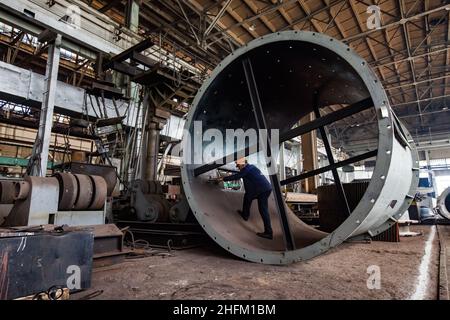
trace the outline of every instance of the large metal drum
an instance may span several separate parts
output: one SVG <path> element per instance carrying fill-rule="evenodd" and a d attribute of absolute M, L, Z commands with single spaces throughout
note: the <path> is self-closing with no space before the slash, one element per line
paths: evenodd
<path fill-rule="evenodd" d="M 450 187 L 446 189 L 442 192 L 442 194 L 438 197 L 437 201 L 437 205 L 438 213 L 443 217 L 450 220 Z"/>
<path fill-rule="evenodd" d="M 225 134 L 227 129 L 244 129 L 257 128 L 254 113 L 254 99 L 250 99 L 251 91 L 245 64 L 251 63 L 254 81 L 268 129 L 279 129 L 281 142 L 330 125 L 345 118 L 351 119 L 355 114 L 371 110 L 377 128 L 375 148 L 351 156 L 348 160 L 337 163 L 337 167 L 364 160 L 376 160 L 370 184 L 360 202 L 337 229 L 330 233 L 325 233 L 303 223 L 285 206 L 287 214 L 287 224 L 277 212 L 277 202 L 272 196 L 269 201 L 275 239 L 269 240 L 258 237 L 255 233 L 263 230 L 256 203 L 253 204 L 251 218 L 247 223 L 235 212 L 242 207 L 243 192 L 225 189 L 218 185 L 211 184 L 209 180 L 220 166 L 215 158 L 202 159 L 202 163 L 194 163 L 185 159 L 181 170 L 184 190 L 194 215 L 211 238 L 228 251 L 246 260 L 268 264 L 286 264 L 311 258 L 321 254 L 351 237 L 364 234 L 376 235 L 390 227 L 408 208 L 417 185 L 419 165 L 411 137 L 392 112 L 387 96 L 380 82 L 367 63 L 348 46 L 323 34 L 308 32 L 289 31 L 269 35 L 255 40 L 239 49 L 224 60 L 213 72 L 200 89 L 195 99 L 185 127 L 190 135 L 185 135 L 183 154 L 198 154 L 198 146 L 185 140 L 195 136 L 198 124 L 202 124 L 202 130 L 215 129 Z M 298 126 L 299 120 L 314 112 L 315 105 L 324 116 Z M 296 246 L 288 249 L 286 245 L 286 223 Z M 237 151 L 235 146 L 227 144 L 224 148 L 224 154 L 231 155 Z M 307 173 L 299 177 L 280 183 L 295 182 L 308 177 Z M 341 106 L 326 114 L 324 109 L 329 106 Z M 203 143 L 201 148 L 205 149 L 209 144 Z M 321 174 L 320 169 L 312 174 Z"/>

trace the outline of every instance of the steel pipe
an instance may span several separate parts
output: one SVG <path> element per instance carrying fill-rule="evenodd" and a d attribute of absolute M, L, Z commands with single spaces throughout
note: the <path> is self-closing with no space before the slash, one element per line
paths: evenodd
<path fill-rule="evenodd" d="M 289 31 L 269 35 L 255 40 L 228 56 L 212 73 L 199 90 L 188 117 L 185 128 L 191 134 L 184 137 L 184 153 L 198 153 L 195 144 L 186 141 L 196 135 L 195 121 L 202 122 L 204 132 L 209 129 L 217 129 L 225 135 L 227 129 L 242 129 L 257 128 L 250 95 L 254 92 L 260 99 L 267 128 L 280 130 L 280 137 L 292 137 L 309 131 L 326 127 L 336 121 L 359 121 L 368 117 L 375 118 L 378 124 L 378 149 L 362 155 L 357 155 L 352 159 L 333 163 L 326 170 L 335 170 L 340 164 L 376 156 L 376 163 L 369 186 L 361 200 L 345 221 L 334 232 L 326 233 L 305 224 L 293 214 L 284 203 L 288 219 L 287 225 L 277 214 L 280 205 L 271 196 L 269 203 L 274 233 L 274 240 L 260 239 L 255 233 L 264 230 L 255 202 L 252 207 L 250 220 L 246 222 L 235 212 L 242 207 L 243 192 L 225 189 L 210 183 L 211 176 L 215 176 L 218 166 L 215 161 L 238 151 L 234 144 L 226 144 L 223 156 L 204 158 L 201 165 L 183 161 L 181 168 L 183 185 L 189 205 L 198 221 L 211 238 L 228 251 L 246 260 L 267 264 L 287 264 L 312 258 L 323 253 L 350 238 L 365 234 L 376 235 L 387 229 L 407 210 L 418 183 L 418 161 L 411 137 L 392 112 L 387 96 L 380 82 L 367 63 L 348 46 L 323 34 L 308 32 Z M 249 93 L 249 84 L 243 69 L 243 61 L 251 61 L 255 81 Z M 314 111 L 317 107 L 323 117 L 294 129 L 300 120 Z M 286 224 L 289 228 L 295 243 L 294 250 L 288 250 L 285 240 Z M 373 106 L 370 110 L 353 106 L 363 105 L 371 100 Z M 344 114 L 336 109 L 336 105 L 350 105 L 340 110 L 350 110 Z M 309 174 L 303 172 L 291 182 L 297 182 Z M 324 115 L 325 107 L 333 107 L 335 111 Z M 203 152 L 210 142 L 201 144 Z M 314 174 L 322 170 L 318 168 Z"/>

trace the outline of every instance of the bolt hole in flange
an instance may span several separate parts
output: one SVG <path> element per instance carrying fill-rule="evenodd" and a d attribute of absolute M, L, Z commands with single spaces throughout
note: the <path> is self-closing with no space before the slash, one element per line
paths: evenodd
<path fill-rule="evenodd" d="M 223 156 L 233 155 L 238 150 L 235 144 L 225 144 L 221 154 L 206 154 L 202 164 L 183 164 L 182 177 L 191 208 L 197 212 L 196 217 L 209 235 L 224 248 L 245 259 L 256 262 L 270 264 L 280 264 L 313 258 L 353 236 L 380 231 L 388 220 L 402 210 L 406 211 L 405 205 L 390 206 L 393 200 L 402 201 L 414 186 L 412 167 L 415 156 L 415 151 L 399 142 L 393 130 L 386 129 L 396 121 L 394 128 L 402 128 L 405 135 L 409 135 L 388 109 L 386 94 L 366 63 L 345 45 L 324 35 L 306 32 L 281 32 L 252 42 L 224 60 L 205 83 L 195 99 L 185 127 L 193 135 L 195 122 L 202 122 L 203 132 L 209 129 L 219 130 L 225 136 L 227 129 L 259 129 L 254 96 L 256 92 L 268 129 L 278 129 L 281 141 L 291 141 L 315 131 L 320 140 L 319 147 L 323 161 L 307 172 L 293 172 L 292 177 L 283 178 L 281 184 L 290 187 L 311 179 L 319 179 L 333 186 L 340 205 L 345 203 L 346 188 L 340 184 L 351 180 L 343 168 L 356 164 L 362 168 L 365 163 L 370 169 L 365 177 L 368 182 L 359 199 L 347 198 L 347 206 L 340 206 L 347 211 L 341 223 L 326 232 L 304 223 L 286 206 L 276 201 L 272 194 L 269 204 L 274 232 L 274 240 L 263 239 L 255 235 L 263 229 L 256 202 L 252 206 L 250 220 L 246 222 L 235 212 L 242 206 L 243 191 L 226 189 L 208 182 L 222 168 L 214 162 Z M 258 164 L 257 153 L 248 156 L 249 163 Z M 285 221 L 277 214 L 279 206 L 284 206 Z M 235 77 L 245 79 L 244 84 L 234 81 Z M 294 245 L 289 247 L 286 240 L 290 236 Z M 291 151 L 295 146 L 295 142 L 287 144 Z M 226 168 L 235 169 L 233 163 L 229 163 Z M 204 141 L 203 150 L 211 143 Z M 260 169 L 266 174 L 264 166 L 259 165 Z M 316 155 L 304 154 L 303 158 Z"/>

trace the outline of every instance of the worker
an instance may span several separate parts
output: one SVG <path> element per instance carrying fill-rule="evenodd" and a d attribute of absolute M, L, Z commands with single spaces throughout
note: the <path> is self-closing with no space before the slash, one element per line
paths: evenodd
<path fill-rule="evenodd" d="M 224 177 L 220 179 L 226 182 L 229 181 L 235 181 L 243 179 L 245 191 L 243 202 L 243 209 L 237 211 L 245 221 L 248 221 L 250 214 L 250 210 L 253 200 L 257 199 L 259 211 L 264 224 L 264 232 L 256 234 L 261 237 L 272 240 L 273 238 L 273 234 L 268 206 L 268 199 L 272 191 L 272 187 L 270 183 L 257 167 L 248 163 L 246 159 L 243 158 L 236 161 L 236 166 L 239 170 L 239 172 L 233 175 Z"/>

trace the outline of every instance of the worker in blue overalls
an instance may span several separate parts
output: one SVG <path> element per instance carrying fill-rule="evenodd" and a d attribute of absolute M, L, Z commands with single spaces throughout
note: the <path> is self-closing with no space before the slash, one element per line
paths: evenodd
<path fill-rule="evenodd" d="M 256 234 L 261 237 L 272 240 L 273 238 L 273 234 L 268 206 L 268 199 L 272 191 L 272 186 L 266 178 L 256 166 L 249 164 L 245 158 L 236 161 L 236 166 L 239 170 L 239 172 L 233 175 L 229 176 L 223 178 L 223 181 L 235 181 L 243 179 L 245 191 L 243 202 L 243 209 L 238 211 L 244 220 L 248 221 L 250 214 L 250 210 L 253 200 L 257 199 L 259 211 L 264 224 L 264 232 Z"/>

